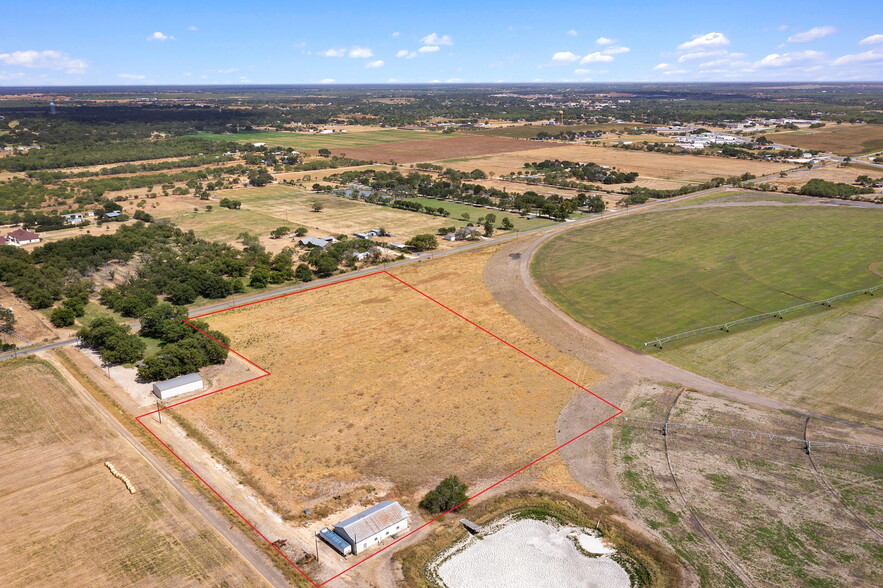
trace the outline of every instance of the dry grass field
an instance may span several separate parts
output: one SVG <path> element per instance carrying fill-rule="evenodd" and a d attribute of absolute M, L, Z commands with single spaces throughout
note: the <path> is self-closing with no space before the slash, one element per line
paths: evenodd
<path fill-rule="evenodd" d="M 524 170 L 524 163 L 551 159 L 558 159 L 593 163 L 612 166 L 626 172 L 638 172 L 641 176 L 638 185 L 644 180 L 656 180 L 660 189 L 675 188 L 691 181 L 703 181 L 716 177 L 739 175 L 748 172 L 758 176 L 775 173 L 793 166 L 767 162 L 740 160 L 718 157 L 707 157 L 691 155 L 676 155 L 609 148 L 584 145 L 563 145 L 551 147 L 541 142 L 525 143 L 529 145 L 535 144 L 540 147 L 528 152 L 510 152 L 486 157 L 444 160 L 439 162 L 458 170 L 467 171 L 477 168 L 494 175 L 507 174 L 514 171 Z"/>
<path fill-rule="evenodd" d="M 846 167 L 830 166 L 828 167 L 818 168 L 804 172 L 796 173 L 785 178 L 774 178 L 767 182 L 775 185 L 784 190 L 790 187 L 800 188 L 810 180 L 816 178 L 832 182 L 839 182 L 853 184 L 859 175 L 869 175 L 872 177 L 883 176 L 883 170 L 877 170 L 878 174 L 872 171 L 852 166 Z"/>
<path fill-rule="evenodd" d="M 389 143 L 360 147 L 332 148 L 331 152 L 335 155 L 346 153 L 347 157 L 379 162 L 414 163 L 468 157 L 482 156 L 490 154 L 521 151 L 528 151 L 543 148 L 543 143 L 502 137 L 482 137 L 468 136 L 458 137 L 454 136 L 443 140 L 425 140 Z"/>
<path fill-rule="evenodd" d="M 864 525 L 880 530 L 883 525 L 880 456 L 842 448 L 815 448 L 810 461 L 801 443 L 748 435 L 739 436 L 697 428 L 670 427 L 667 437 L 660 434 L 659 426 L 621 419 L 615 423 L 614 452 L 621 481 L 639 516 L 668 542 L 696 572 L 703 586 L 744 586 L 726 563 L 723 554 L 757 586 L 874 586 L 883 582 L 879 537 Z M 669 417 L 672 422 L 742 429 L 802 439 L 806 422 L 798 414 L 763 410 L 687 391 L 680 396 Z M 807 430 L 810 440 L 882 445 L 881 435 L 811 418 Z M 671 388 L 660 388 L 627 411 L 626 415 L 663 421 L 677 391 Z"/>
<path fill-rule="evenodd" d="M 837 303 L 834 307 L 791 317 L 784 321 L 769 321 L 750 328 L 700 340 L 689 340 L 668 346 L 658 353 L 665 360 L 734 386 L 759 392 L 795 406 L 868 424 L 880 425 L 883 414 L 883 399 L 880 367 L 883 363 L 883 298 L 864 296 L 851 302 Z"/>
<path fill-rule="evenodd" d="M 0 517 L 3 521 L 3 539 L 0 544 L 0 583 L 4 586 L 258 586 L 263 582 L 136 453 L 93 412 L 84 406 L 54 368 L 41 360 L 10 360 L 0 363 L 0 458 L 4 465 L 0 473 Z M 137 492 L 131 495 L 120 480 L 114 478 L 103 463 L 108 460 L 135 485 Z"/>
<path fill-rule="evenodd" d="M 766 135 L 771 141 L 807 149 L 815 149 L 832 152 L 841 155 L 853 155 L 883 150 L 883 125 L 853 125 L 843 124 L 814 129 L 802 129 L 798 131 L 785 132 Z"/>
<path fill-rule="evenodd" d="M 430 486 L 454 473 L 478 491 L 555 447 L 556 418 L 573 395 L 585 392 L 390 277 L 379 275 L 207 317 L 211 325 L 230 335 L 233 347 L 269 370 L 272 376 L 175 408 L 241 466 L 275 502 L 290 510 L 282 515 L 295 516 L 306 506 L 323 516 L 360 500 L 375 501 L 382 496 L 398 498 L 410 509 Z M 598 374 L 540 342 L 537 337 L 506 313 L 483 287 L 480 273 L 489 252 L 482 251 L 407 267 L 400 276 L 558 370 L 587 386 L 598 380 Z M 555 454 L 522 475 L 560 478 L 560 462 Z M 586 430 L 616 411 L 599 400 L 596 413 L 586 415 Z"/>
<path fill-rule="evenodd" d="M 260 188 L 248 188 L 222 192 L 223 197 L 241 200 L 242 209 L 234 210 L 218 207 L 215 200 L 213 212 L 205 212 L 204 206 L 197 206 L 200 212 L 194 212 L 190 202 L 197 199 L 184 197 L 159 198 L 160 208 L 153 212 L 159 218 L 167 218 L 183 230 L 193 230 L 198 235 L 210 240 L 232 242 L 243 231 L 259 234 L 267 248 L 276 249 L 292 244 L 289 239 L 270 240 L 269 233 L 277 227 L 286 226 L 294 230 L 299 226 L 307 227 L 309 236 L 324 236 L 354 233 L 382 227 L 394 235 L 393 242 L 403 242 L 420 233 L 435 233 L 438 228 L 455 224 L 451 220 L 419 213 L 375 205 L 326 194 L 309 193 L 292 186 L 274 185 Z M 321 212 L 313 212 L 312 207 L 317 201 L 324 206 Z M 186 203 L 176 206 L 175 201 Z"/>

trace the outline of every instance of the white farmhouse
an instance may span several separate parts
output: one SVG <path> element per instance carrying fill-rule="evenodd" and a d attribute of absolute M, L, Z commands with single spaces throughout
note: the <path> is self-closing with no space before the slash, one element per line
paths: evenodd
<path fill-rule="evenodd" d="M 171 397 L 204 389 L 204 384 L 202 379 L 198 373 L 191 373 L 167 380 L 159 382 L 153 383 L 153 392 L 160 400 L 165 400 Z"/>
<path fill-rule="evenodd" d="M 408 528 L 409 515 L 397 501 L 383 501 L 335 525 L 334 532 L 352 546 L 352 553 L 356 554 L 379 543 L 383 540 Z"/>

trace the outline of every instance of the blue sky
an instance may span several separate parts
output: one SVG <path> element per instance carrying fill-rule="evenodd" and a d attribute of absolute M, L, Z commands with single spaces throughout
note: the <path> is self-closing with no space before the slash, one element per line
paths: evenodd
<path fill-rule="evenodd" d="M 95 2 L 31 1 L 7 2 L 0 25 L 0 85 L 249 84 L 485 82 L 732 81 L 883 81 L 883 3 L 877 0 L 693 2 L 658 1 L 554 2 L 353 2 L 251 2 L 220 0 L 197 7 L 185 1 Z"/>

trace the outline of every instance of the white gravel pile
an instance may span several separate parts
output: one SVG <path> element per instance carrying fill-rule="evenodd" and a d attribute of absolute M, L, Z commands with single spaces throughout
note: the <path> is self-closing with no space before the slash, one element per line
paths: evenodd
<path fill-rule="evenodd" d="M 614 552 L 597 538 L 586 534 L 585 530 L 572 527 L 557 527 L 541 521 L 527 519 L 518 521 L 510 521 L 497 530 L 479 538 L 472 537 L 456 545 L 440 558 L 435 572 L 446 588 L 486 588 L 490 586 L 505 588 L 532 587 L 566 588 L 570 587 L 593 588 L 629 588 L 630 582 L 627 572 L 609 556 L 589 557 L 579 552 L 570 536 L 578 533 L 577 538 L 583 548 L 590 552 L 601 549 L 606 553 Z"/>

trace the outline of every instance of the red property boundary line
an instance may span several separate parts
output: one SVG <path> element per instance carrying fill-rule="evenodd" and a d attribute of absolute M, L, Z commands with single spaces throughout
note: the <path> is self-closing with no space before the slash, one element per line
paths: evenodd
<path fill-rule="evenodd" d="M 316 588 L 327 584 L 355 567 L 379 554 L 465 504 L 487 492 L 616 417 L 622 414 L 623 410 L 508 342 L 432 297 L 385 270 L 313 287 L 195 316 L 184 320 L 188 325 L 226 348 L 237 356 L 262 372 L 259 376 L 137 416 L 136 420 L 167 450 L 176 458 L 213 493 Z M 318 585 L 293 562 L 229 502 L 146 425 L 141 419 L 149 416 L 271 375 L 267 370 L 192 324 L 192 320 L 298 294 L 317 290 L 379 275 L 388 276 L 500 342 L 611 407 L 616 412 L 585 431 L 530 462 L 502 479 L 468 498 L 463 502 L 444 512 L 374 553 L 350 566 Z"/>

